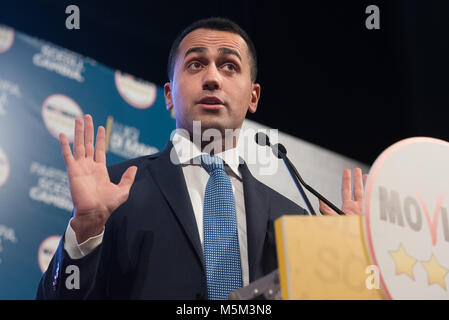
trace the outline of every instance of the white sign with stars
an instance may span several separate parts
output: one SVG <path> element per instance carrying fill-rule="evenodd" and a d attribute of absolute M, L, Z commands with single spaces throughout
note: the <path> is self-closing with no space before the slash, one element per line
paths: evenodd
<path fill-rule="evenodd" d="M 382 287 L 386 295 L 392 299 L 449 299 L 449 216 L 448 212 L 449 204 L 449 143 L 438 139 L 421 137 L 404 139 L 391 146 L 380 155 L 371 168 L 367 182 L 364 203 L 364 219 L 365 239 L 373 264 L 379 266 Z"/>

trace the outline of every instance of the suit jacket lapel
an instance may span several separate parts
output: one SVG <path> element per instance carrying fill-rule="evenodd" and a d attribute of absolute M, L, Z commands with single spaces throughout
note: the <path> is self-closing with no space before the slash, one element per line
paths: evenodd
<path fill-rule="evenodd" d="M 248 256 L 250 282 L 255 280 L 262 274 L 258 274 L 262 271 L 258 269 L 259 265 L 262 258 L 263 248 L 267 230 L 269 213 L 269 204 L 267 196 L 258 187 L 257 180 L 252 176 L 245 162 L 240 165 L 243 181 L 244 196 L 246 216 L 247 228 Z"/>
<path fill-rule="evenodd" d="M 148 168 L 155 180 L 168 203 L 184 230 L 204 270 L 205 270 L 204 257 L 194 213 L 187 187 L 181 167 L 172 163 L 169 156 L 173 146 L 170 141 L 166 147 Z M 259 187 L 257 182 L 250 172 L 246 164 L 245 162 L 239 166 L 242 174 L 244 196 L 247 228 L 248 256 L 250 283 L 260 276 L 261 270 L 258 269 L 263 253 L 263 247 L 268 226 L 269 210 L 269 205 L 268 198 Z"/>
<path fill-rule="evenodd" d="M 197 255 L 204 270 L 204 258 L 197 225 L 190 197 L 188 193 L 187 187 L 181 166 L 173 164 L 170 158 L 170 154 L 173 148 L 171 141 L 170 141 L 165 148 L 149 167 L 149 169 L 172 210 L 183 228 Z"/>

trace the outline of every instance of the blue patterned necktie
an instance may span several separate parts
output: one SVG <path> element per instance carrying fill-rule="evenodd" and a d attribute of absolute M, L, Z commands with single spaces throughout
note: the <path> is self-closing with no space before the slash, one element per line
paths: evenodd
<path fill-rule="evenodd" d="M 206 186 L 203 211 L 204 245 L 204 249 L 208 294 L 208 298 L 212 300 L 222 300 L 226 299 L 231 291 L 242 287 L 242 276 L 238 235 L 234 197 L 232 189 L 232 185 L 229 177 L 225 172 L 223 160 L 219 157 L 202 154 L 201 159 L 202 165 L 210 175 L 209 179 Z"/>

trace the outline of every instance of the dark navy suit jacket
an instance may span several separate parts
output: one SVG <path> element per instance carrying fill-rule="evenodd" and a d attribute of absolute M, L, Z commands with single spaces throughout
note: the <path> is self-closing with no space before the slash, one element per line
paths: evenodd
<path fill-rule="evenodd" d="M 109 167 L 110 180 L 118 184 L 123 173 L 128 167 L 133 165 L 138 167 L 136 178 L 131 188 L 128 200 L 113 212 L 106 225 L 102 244 L 82 259 L 72 260 L 64 249 L 64 236 L 47 270 L 42 276 L 37 293 L 37 299 L 207 299 L 207 291 L 203 253 L 194 213 L 181 167 L 170 162 L 171 141 L 166 148 L 160 153 L 131 160 Z M 245 164 L 239 164 L 242 175 L 247 227 L 247 233 L 249 276 L 251 282 L 269 273 L 277 268 L 277 262 L 274 232 L 274 220 L 282 215 L 289 214 L 308 214 L 305 210 L 253 177 Z M 73 269 L 66 269 L 70 264 L 79 267 L 80 283 L 79 289 L 67 289 L 66 280 L 73 283 Z"/>

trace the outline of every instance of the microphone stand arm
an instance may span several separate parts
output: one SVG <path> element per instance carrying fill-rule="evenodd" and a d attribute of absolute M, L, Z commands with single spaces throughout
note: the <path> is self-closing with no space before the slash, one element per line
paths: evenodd
<path fill-rule="evenodd" d="M 294 180 L 303 197 L 304 198 L 309 209 L 313 215 L 316 215 L 307 198 L 304 194 L 304 190 L 300 187 L 300 183 L 309 191 L 319 199 L 323 201 L 327 205 L 340 215 L 344 215 L 344 213 L 338 208 L 319 193 L 307 184 L 303 180 L 295 167 L 284 153 L 279 150 L 278 149 L 278 153 L 285 163 L 294 178 Z"/>

